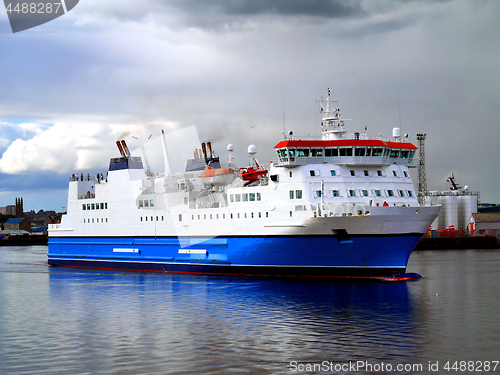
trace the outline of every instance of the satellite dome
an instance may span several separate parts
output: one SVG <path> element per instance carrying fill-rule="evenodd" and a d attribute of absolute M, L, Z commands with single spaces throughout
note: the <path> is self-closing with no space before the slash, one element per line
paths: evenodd
<path fill-rule="evenodd" d="M 256 154 L 257 150 L 257 147 L 254 145 L 249 145 L 248 148 L 248 153 L 251 155 Z"/>

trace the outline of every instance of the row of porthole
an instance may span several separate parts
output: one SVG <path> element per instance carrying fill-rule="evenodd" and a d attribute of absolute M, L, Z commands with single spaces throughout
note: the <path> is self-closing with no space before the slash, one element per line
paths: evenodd
<path fill-rule="evenodd" d="M 265 216 L 263 216 L 261 212 L 258 212 L 255 216 L 253 212 L 251 212 L 249 217 L 246 212 L 244 212 L 242 217 L 239 212 L 235 214 L 231 213 L 229 214 L 229 218 L 231 219 L 235 218 L 239 219 L 240 218 L 261 218 L 263 217 L 268 218 L 269 216 L 268 212 L 265 212 Z M 191 218 L 193 222 L 197 216 L 197 220 L 213 220 L 213 219 L 217 220 L 220 218 L 218 214 L 207 214 L 210 215 L 204 214 L 199 214 L 195 215 L 190 215 L 192 216 Z M 222 214 L 222 220 L 226 219 L 226 213 Z M 179 221 L 182 221 L 182 214 L 179 214 Z"/>
<path fill-rule="evenodd" d="M 95 218 L 90 219 L 91 218 L 87 219 L 83 219 L 83 223 L 101 223 L 108 222 L 108 218 Z"/>
<path fill-rule="evenodd" d="M 108 202 L 103 202 L 105 203 L 87 203 L 82 204 L 82 210 L 93 210 L 106 209 L 108 208 L 107 203 Z"/>
<path fill-rule="evenodd" d="M 383 196 L 392 197 L 396 197 L 394 190 L 386 190 L 386 193 L 384 195 L 383 191 L 374 189 L 371 195 L 368 190 L 359 189 L 359 197 L 367 197 L 371 196 L 378 197 L 385 197 Z M 403 198 L 404 197 L 412 198 L 415 196 L 411 190 L 406 190 L 406 194 L 404 190 L 398 190 L 399 197 Z M 346 192 L 347 193 L 346 197 L 357 197 L 358 195 L 357 191 L 353 189 L 347 189 Z M 342 197 L 340 190 L 330 190 L 330 198 Z M 322 193 L 321 190 L 315 190 L 313 198 L 320 198 Z M 293 199 L 292 196 L 293 191 L 290 191 L 290 198 Z"/>
<path fill-rule="evenodd" d="M 208 219 L 206 214 L 198 214 L 196 215 L 192 215 L 191 219 L 194 221 L 197 216 L 197 220 L 211 220 L 216 219 L 217 221 L 220 217 L 219 214 L 209 214 Z M 142 217 L 141 215 L 140 220 L 142 222 L 151 222 L 155 221 L 155 217 L 153 216 L 147 217 L 149 216 Z M 256 216 L 252 211 L 249 217 L 252 218 L 262 218 L 263 216 L 261 212 L 258 212 Z M 236 214 L 230 213 L 228 218 L 232 219 L 236 217 L 238 219 L 242 217 L 239 212 Z M 164 216 L 156 216 L 156 220 L 157 221 L 164 221 Z M 183 221 L 183 217 L 182 214 L 179 214 L 178 219 L 179 221 Z M 226 213 L 222 214 L 221 213 L 222 219 L 226 219 Z M 247 213 L 243 213 L 243 218 L 248 218 Z M 265 218 L 268 218 L 269 216 L 268 212 L 265 212 Z M 106 221 L 107 223 L 107 218 Z"/>
<path fill-rule="evenodd" d="M 143 219 L 142 215 L 140 218 L 141 223 L 142 221 L 145 221 L 147 222 L 148 220 L 148 216 L 146 216 L 145 215 L 144 220 Z M 153 222 L 154 221 L 154 216 L 150 216 L 150 220 L 149 221 Z M 156 221 L 160 221 L 159 218 L 159 216 L 156 216 L 156 220 Z M 161 216 L 161 221 L 164 221 L 164 216 Z"/>
<path fill-rule="evenodd" d="M 261 194 L 262 193 L 258 192 L 257 193 L 253 193 L 235 194 L 230 194 L 230 202 L 237 202 L 244 201 L 242 202 L 251 201 L 261 201 Z"/>
<path fill-rule="evenodd" d="M 314 170 L 310 170 L 309 173 L 311 177 L 317 176 L 321 176 L 321 171 L 318 169 Z M 332 176 L 339 176 L 341 175 L 340 170 L 330 170 L 331 177 Z M 357 176 L 359 177 L 360 175 L 358 170 L 349 170 L 350 176 Z M 385 177 L 386 175 L 386 171 L 378 170 L 377 171 L 377 176 L 381 177 Z M 367 177 L 371 176 L 371 171 L 367 170 L 363 170 L 363 176 Z M 394 177 L 398 177 L 399 179 L 399 173 L 393 169 L 393 173 Z M 404 177 L 409 178 L 408 172 L 404 171 L 403 172 Z M 290 172 L 290 177 L 292 177 L 292 172 Z"/>

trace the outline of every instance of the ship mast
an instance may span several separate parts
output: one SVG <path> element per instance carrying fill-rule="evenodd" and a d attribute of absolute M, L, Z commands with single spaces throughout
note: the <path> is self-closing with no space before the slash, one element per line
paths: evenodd
<path fill-rule="evenodd" d="M 338 101 L 331 101 L 330 93 L 330 89 L 328 87 L 328 93 L 326 101 L 326 108 L 323 104 L 323 99 L 318 101 L 321 107 L 322 119 L 321 125 L 322 133 L 322 140 L 331 140 L 346 139 L 346 130 L 343 122 L 351 119 L 341 119 L 341 112 L 339 107 L 338 109 Z M 331 108 L 333 103 L 336 103 L 335 108 Z"/>

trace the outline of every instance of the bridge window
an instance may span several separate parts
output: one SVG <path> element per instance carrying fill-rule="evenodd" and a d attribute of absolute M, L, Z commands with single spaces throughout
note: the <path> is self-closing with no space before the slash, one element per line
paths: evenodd
<path fill-rule="evenodd" d="M 366 151 L 366 156 L 371 156 L 371 154 L 372 148 L 367 148 Z"/>
<path fill-rule="evenodd" d="M 366 149 L 361 147 L 356 147 L 355 150 L 355 156 L 365 156 Z"/>
<path fill-rule="evenodd" d="M 355 171 L 354 170 L 350 170 L 350 174 L 351 176 L 355 176 Z"/>
<path fill-rule="evenodd" d="M 289 195 L 290 199 L 293 199 L 294 197 L 294 191 L 292 190 L 293 191 L 289 191 Z"/>
<path fill-rule="evenodd" d="M 261 201 L 261 193 L 257 192 L 259 193 L 255 193 L 257 194 L 257 201 Z"/>
<path fill-rule="evenodd" d="M 325 156 L 328 157 L 337 157 L 338 155 L 338 149 L 336 148 L 327 148 L 329 149 L 325 149 Z"/>
<path fill-rule="evenodd" d="M 368 197 L 369 196 L 368 191 L 369 190 L 362 190 L 362 194 L 364 197 Z"/>
<path fill-rule="evenodd" d="M 373 151 L 372 156 L 381 156 L 379 157 L 383 156 L 384 152 L 384 148 L 374 148 Z"/>
<path fill-rule="evenodd" d="M 241 195 L 240 194 L 236 194 L 235 196 L 235 200 L 236 202 L 240 202 L 241 200 Z"/>
<path fill-rule="evenodd" d="M 246 202 L 247 200 L 248 202 L 248 194 L 246 193 L 244 194 L 242 194 L 242 201 Z"/>
<path fill-rule="evenodd" d="M 399 150 L 391 150 L 390 155 L 391 158 L 398 158 L 399 156 Z"/>
<path fill-rule="evenodd" d="M 374 192 L 375 196 L 380 197 L 382 196 L 381 191 L 379 190 L 374 190 Z"/>
<path fill-rule="evenodd" d="M 332 190 L 331 193 L 332 193 L 332 197 L 340 197 L 340 191 L 338 190 Z"/>
<path fill-rule="evenodd" d="M 311 149 L 311 156 L 314 157 L 322 157 L 323 155 L 323 149 Z"/>
<path fill-rule="evenodd" d="M 411 162 L 414 156 L 415 152 L 414 150 L 411 150 L 409 154 L 409 160 L 407 161 Z"/>
<path fill-rule="evenodd" d="M 364 170 L 364 172 L 363 170 L 364 176 L 369 176 L 369 174 L 368 170 Z"/>
<path fill-rule="evenodd" d="M 339 151 L 340 156 L 352 156 L 352 147 L 348 147 L 350 148 L 340 148 Z"/>
<path fill-rule="evenodd" d="M 400 197 L 404 197 L 404 191 L 402 190 L 398 190 L 399 194 Z"/>
<path fill-rule="evenodd" d="M 255 201 L 255 193 L 250 193 L 249 196 L 249 200 L 251 201 Z"/>
<path fill-rule="evenodd" d="M 394 195 L 394 191 L 392 190 L 387 190 L 387 193 L 389 197 L 393 197 Z"/>
<path fill-rule="evenodd" d="M 400 157 L 406 159 L 407 159 L 409 155 L 409 151 L 407 150 L 402 150 L 400 154 Z"/>
<path fill-rule="evenodd" d="M 288 161 L 288 154 L 286 149 L 282 149 L 278 150 L 278 155 L 281 161 L 285 162 Z"/>
<path fill-rule="evenodd" d="M 354 197 L 356 196 L 356 194 L 355 190 L 348 190 L 349 196 Z"/>
<path fill-rule="evenodd" d="M 297 149 L 297 157 L 309 157 L 309 149 Z"/>
<path fill-rule="evenodd" d="M 331 176 L 336 176 L 336 171 L 334 170 L 329 171 L 331 172 Z"/>
<path fill-rule="evenodd" d="M 302 190 L 296 190 L 296 199 L 302 199 Z"/>

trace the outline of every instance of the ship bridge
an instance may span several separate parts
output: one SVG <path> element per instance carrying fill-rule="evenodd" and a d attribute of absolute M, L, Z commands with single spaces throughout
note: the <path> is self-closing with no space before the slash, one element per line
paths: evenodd
<path fill-rule="evenodd" d="M 400 128 L 393 128 L 394 141 L 385 141 L 381 139 L 368 139 L 366 132 L 362 134 L 358 132 L 351 134 L 347 133 L 344 122 L 352 120 L 342 118 L 340 109 L 337 102 L 332 101 L 330 95 L 330 88 L 326 100 L 318 100 L 322 116 L 321 125 L 322 132 L 321 139 L 311 140 L 287 138 L 275 146 L 278 159 L 275 165 L 292 167 L 302 165 L 323 163 L 350 166 L 366 166 L 381 167 L 395 164 L 410 167 L 418 167 L 418 160 L 414 157 L 417 147 L 410 143 L 401 141 Z"/>
<path fill-rule="evenodd" d="M 276 166 L 288 166 L 290 167 L 302 165 L 324 163 L 351 166 L 383 166 L 395 164 L 402 165 L 409 167 L 418 167 L 418 159 L 414 157 L 417 147 L 410 143 L 402 142 L 388 142 L 380 140 L 356 139 L 343 139 L 341 140 L 286 140 L 279 143 L 275 146 L 277 157 Z"/>

